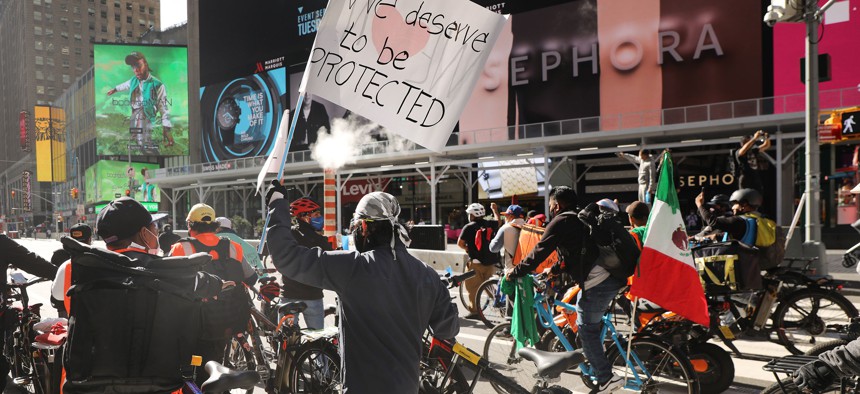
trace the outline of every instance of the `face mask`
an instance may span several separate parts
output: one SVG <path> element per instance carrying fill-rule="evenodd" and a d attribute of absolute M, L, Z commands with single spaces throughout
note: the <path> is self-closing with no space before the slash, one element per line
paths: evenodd
<path fill-rule="evenodd" d="M 320 231 L 323 229 L 324 225 L 324 218 L 322 217 L 312 217 L 314 218 L 310 218 L 310 224 L 316 231 Z"/>
<path fill-rule="evenodd" d="M 161 255 L 162 251 L 160 248 L 159 239 L 158 241 L 158 236 L 147 228 L 144 228 L 148 233 L 154 237 L 155 241 L 155 247 L 153 248 L 147 246 L 147 252 L 150 254 L 157 255 Z"/>

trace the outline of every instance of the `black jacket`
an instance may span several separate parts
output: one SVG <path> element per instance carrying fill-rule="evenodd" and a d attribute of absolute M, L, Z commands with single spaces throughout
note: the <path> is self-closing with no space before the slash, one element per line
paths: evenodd
<path fill-rule="evenodd" d="M 1 290 L 5 293 L 6 287 L 6 280 L 8 267 L 12 265 L 26 272 L 39 277 L 53 279 L 56 275 L 58 267 L 24 247 L 15 241 L 0 233 L 0 269 L 4 278 Z"/>
<path fill-rule="evenodd" d="M 271 203 L 268 243 L 275 266 L 281 274 L 310 285 L 335 291 L 339 295 L 341 315 L 340 346 L 343 359 L 344 393 L 417 393 L 423 334 L 429 327 L 435 336 L 444 339 L 452 339 L 459 331 L 459 320 L 456 306 L 451 301 L 450 293 L 435 270 L 409 254 L 404 244 L 398 240 L 395 247 L 396 261 L 388 244 L 367 252 L 347 251 L 324 252 L 319 248 L 307 248 L 299 245 L 290 230 L 289 202 L 282 199 Z"/>
<path fill-rule="evenodd" d="M 292 233 L 298 244 L 305 247 L 310 248 L 318 247 L 324 251 L 331 251 L 332 247 L 327 238 L 317 233 L 311 225 L 301 220 L 297 220 L 297 225 L 292 227 Z M 323 298 L 323 294 L 322 289 L 304 284 L 291 279 L 286 276 L 282 276 L 283 285 L 281 288 L 281 295 L 287 298 L 303 300 L 315 300 Z"/>
<path fill-rule="evenodd" d="M 719 216 L 715 215 L 703 205 L 702 207 L 699 207 L 699 214 L 710 227 L 715 230 L 719 230 L 728 233 L 730 238 L 741 241 L 746 233 L 747 227 L 747 220 L 741 216 Z"/>
<path fill-rule="evenodd" d="M 595 263 L 597 252 L 592 243 L 587 243 L 587 247 L 583 248 L 585 233 L 584 225 L 577 216 L 575 211 L 567 211 L 557 215 L 549 222 L 541 239 L 529 255 L 513 269 L 512 277 L 520 277 L 529 274 L 547 258 L 554 251 L 558 251 L 560 259 L 559 263 L 563 263 L 565 272 L 571 275 L 580 285 L 584 284 Z M 554 272 L 560 271 L 560 267 L 556 264 L 553 268 Z M 585 256 L 581 255 L 585 248 Z"/>

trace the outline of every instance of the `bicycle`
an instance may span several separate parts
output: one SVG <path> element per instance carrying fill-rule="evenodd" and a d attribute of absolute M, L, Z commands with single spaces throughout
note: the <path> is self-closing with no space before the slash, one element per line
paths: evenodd
<path fill-rule="evenodd" d="M 183 373 L 182 378 L 184 383 L 179 391 L 186 394 L 220 393 L 231 392 L 234 390 L 239 389 L 243 391 L 249 388 L 253 388 L 260 380 L 259 374 L 255 371 L 243 371 L 233 370 L 215 361 L 211 361 L 207 362 L 204 368 L 209 377 L 204 383 L 199 386 L 196 383 L 196 368 L 202 364 L 202 358 L 198 356 L 192 356 L 190 374 Z"/>
<path fill-rule="evenodd" d="M 500 278 L 504 275 L 504 271 L 500 270 L 493 276 L 482 283 L 478 288 L 475 297 L 475 303 L 479 318 L 488 328 L 492 328 L 499 324 L 503 323 L 507 319 L 509 310 L 509 302 L 506 294 L 502 293 L 499 284 Z"/>
<path fill-rule="evenodd" d="M 22 282 L 13 282 L 6 285 L 10 292 L 6 297 L 6 313 L 17 313 L 11 320 L 15 322 L 15 330 L 11 332 L 5 332 L 6 339 L 3 351 L 11 366 L 11 373 L 14 383 L 32 393 L 41 394 L 47 394 L 59 392 L 60 376 L 59 372 L 60 364 L 56 362 L 60 346 L 40 343 L 35 340 L 36 332 L 33 326 L 41 320 L 41 303 L 29 305 L 28 287 L 38 283 L 49 281 L 49 279 L 35 277 Z M 20 301 L 20 308 L 11 306 L 15 300 Z"/>
<path fill-rule="evenodd" d="M 271 349 L 277 349 L 274 333 L 278 326 L 271 321 L 265 313 L 256 308 L 249 297 L 250 311 L 250 317 L 245 331 L 234 335 L 225 350 L 224 362 L 226 366 L 238 370 L 254 370 L 259 373 L 267 392 L 273 392 L 273 379 L 275 372 L 271 366 L 276 357 L 274 351 L 265 349 L 264 345 L 263 336 L 268 338 Z M 262 299 L 260 293 L 252 286 L 245 285 L 257 298 Z M 251 394 L 254 389 L 249 389 L 246 394 Z"/>
<path fill-rule="evenodd" d="M 298 324 L 298 314 L 305 310 L 307 305 L 303 302 L 290 302 L 279 307 L 279 314 L 284 315 L 278 322 L 275 335 L 276 367 L 272 387 L 274 393 L 339 393 L 342 385 L 340 370 L 340 358 L 337 347 L 338 341 L 338 329 L 334 327 L 329 327 L 322 330 L 313 330 L 301 329 Z"/>
<path fill-rule="evenodd" d="M 521 394 L 568 394 L 572 392 L 564 387 L 552 384 L 560 381 L 560 375 L 571 367 L 584 362 L 585 358 L 581 351 L 559 353 L 555 352 L 547 352 L 530 348 L 523 348 L 518 351 L 518 356 L 535 363 L 536 379 L 530 390 L 510 378 L 505 376 L 495 369 L 493 364 L 473 351 L 456 342 L 440 340 L 430 337 L 431 349 L 439 349 L 446 354 L 451 355 L 450 361 L 442 369 L 443 374 L 441 379 L 434 381 L 422 380 L 420 392 L 425 394 L 447 393 L 468 394 L 473 393 L 478 382 L 482 378 L 489 380 L 494 388 L 498 387 L 506 393 Z M 466 386 L 466 379 L 459 370 L 459 366 L 467 366 L 475 371 L 475 375 L 471 382 Z M 454 385 L 448 385 L 453 380 Z"/>
<path fill-rule="evenodd" d="M 772 360 L 762 368 L 774 374 L 776 382 L 760 392 L 763 394 L 774 394 L 781 393 L 792 394 L 802 392 L 796 386 L 790 376 L 795 371 L 801 366 L 816 359 L 823 353 L 844 345 L 860 337 L 860 318 L 853 318 L 851 324 L 841 333 L 841 339 L 817 345 L 802 355 L 794 355 Z M 860 393 L 860 382 L 856 376 L 842 379 L 821 392 Z M 781 373 L 790 377 L 779 378 Z"/>
<path fill-rule="evenodd" d="M 617 302 L 613 302 L 602 319 L 603 325 L 600 336 L 601 341 L 609 345 L 606 354 L 616 375 L 633 377 L 625 382 L 625 388 L 639 391 L 660 390 L 668 387 L 677 388 L 692 394 L 699 392 L 698 380 L 686 355 L 674 346 L 656 337 L 636 333 L 632 339 L 629 358 L 626 357 L 628 348 L 627 339 L 620 335 L 613 323 L 613 312 Z M 506 375 L 518 383 L 529 382 L 535 374 L 530 365 L 523 363 L 523 359 L 517 352 L 517 345 L 511 334 L 511 323 L 504 323 L 496 326 L 490 333 L 484 345 L 483 356 L 497 368 L 506 371 Z M 566 332 L 554 322 L 550 307 L 560 307 L 570 312 L 575 312 L 575 306 L 553 298 L 551 294 L 553 290 L 545 275 L 534 277 L 536 287 L 535 298 L 533 306 L 538 316 L 540 325 L 549 330 L 543 335 L 553 335 L 555 340 L 549 343 L 547 350 L 574 352 L 575 332 Z M 594 387 L 590 367 L 586 362 L 579 365 L 582 374 L 581 378 L 587 386 Z M 501 386 L 492 385 L 497 392 L 506 392 Z M 627 288 L 622 288 L 621 297 Z M 537 344 L 530 344 L 533 348 Z"/>

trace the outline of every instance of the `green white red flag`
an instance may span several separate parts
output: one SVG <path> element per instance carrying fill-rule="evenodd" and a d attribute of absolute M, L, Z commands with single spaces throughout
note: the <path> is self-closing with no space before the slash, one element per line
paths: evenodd
<path fill-rule="evenodd" d="M 703 289 L 693 257 L 688 245 L 687 236 L 674 183 L 673 167 L 670 155 L 667 151 L 664 156 L 655 198 L 648 221 L 645 239 L 639 265 L 630 292 L 635 297 L 644 298 L 699 324 L 709 326 L 710 321 Z"/>

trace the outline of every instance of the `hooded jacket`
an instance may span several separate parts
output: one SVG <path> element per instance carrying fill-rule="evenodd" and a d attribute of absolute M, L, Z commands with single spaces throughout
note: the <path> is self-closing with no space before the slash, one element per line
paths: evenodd
<path fill-rule="evenodd" d="M 290 228 L 289 202 L 279 198 L 270 204 L 270 226 L 268 230 L 268 244 L 275 266 L 281 274 L 308 285 L 334 291 L 339 295 L 341 312 L 340 350 L 343 361 L 344 393 L 417 393 L 419 388 L 419 370 L 423 334 L 429 327 L 435 337 L 451 340 L 459 331 L 459 322 L 457 309 L 435 270 L 409 254 L 404 244 L 398 239 L 395 245 L 396 261 L 388 244 L 363 253 L 355 251 L 341 251 L 325 252 L 318 248 L 308 248 L 298 244 Z"/>

